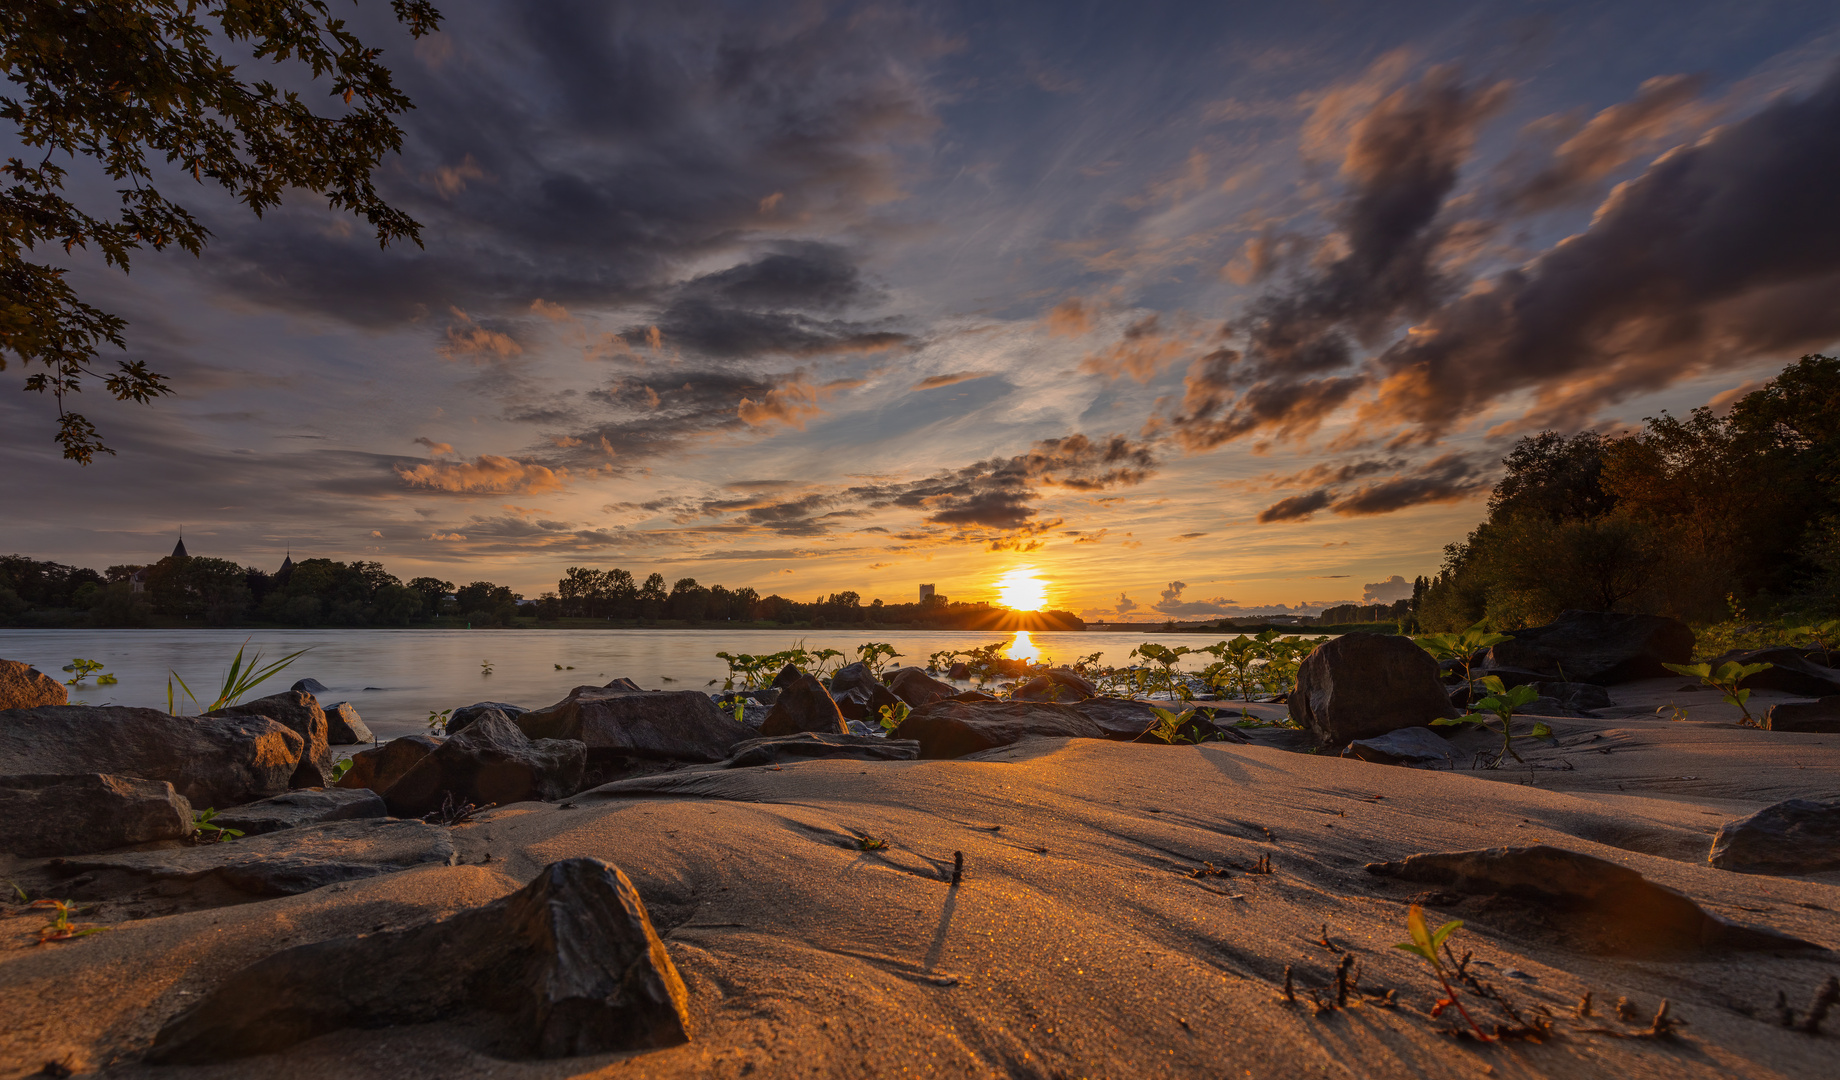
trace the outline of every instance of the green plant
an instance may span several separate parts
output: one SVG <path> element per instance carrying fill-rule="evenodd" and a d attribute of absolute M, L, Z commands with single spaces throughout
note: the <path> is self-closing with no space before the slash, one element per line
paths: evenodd
<path fill-rule="evenodd" d="M 73 678 L 66 681 L 65 686 L 81 686 L 84 679 L 97 672 L 101 672 L 105 665 L 101 662 L 89 659 L 74 658 L 71 664 L 63 666 L 62 671 L 73 673 Z M 100 675 L 97 679 L 97 685 L 113 685 L 119 681 L 112 675 Z"/>
<path fill-rule="evenodd" d="M 1715 668 L 1707 663 L 1687 665 L 1663 664 L 1670 670 L 1679 674 L 1699 677 L 1702 683 L 1722 692 L 1725 702 L 1739 707 L 1742 714 L 1741 725 L 1753 727 L 1759 726 L 1758 721 L 1749 713 L 1747 703 L 1752 691 L 1741 687 L 1742 680 L 1775 666 L 1769 663 L 1741 664 L 1735 661 L 1728 661 Z"/>
<path fill-rule="evenodd" d="M 432 733 L 439 733 L 443 731 L 453 711 L 452 707 L 438 711 L 431 710 L 426 720 L 427 729 Z"/>
<path fill-rule="evenodd" d="M 859 646 L 857 650 L 857 662 L 863 663 L 876 678 L 880 678 L 890 663 L 901 656 L 891 644 L 871 642 Z"/>
<path fill-rule="evenodd" d="M 1152 706 L 1152 711 L 1157 720 L 1138 738 L 1174 745 L 1197 741 L 1192 738 L 1182 735 L 1182 728 L 1193 718 L 1195 710 L 1187 709 L 1177 712 Z"/>
<path fill-rule="evenodd" d="M 215 824 L 214 820 L 218 813 L 214 808 L 208 808 L 195 816 L 194 827 L 201 842 L 216 843 L 229 841 L 245 835 L 243 831 Z"/>
<path fill-rule="evenodd" d="M 57 913 L 52 922 L 39 930 L 39 945 L 55 941 L 66 941 L 110 930 L 112 928 L 72 923 L 71 914 L 82 914 L 88 911 L 71 901 L 44 899 L 30 903 L 31 908 L 54 909 Z"/>
<path fill-rule="evenodd" d="M 1468 714 L 1455 718 L 1438 718 L 1431 721 L 1433 726 L 1451 726 L 1466 723 L 1476 723 L 1489 730 L 1494 730 L 1490 725 L 1491 718 L 1501 725 L 1500 731 L 1504 740 L 1502 748 L 1488 767 L 1497 769 L 1508 755 L 1519 761 L 1523 760 L 1512 746 L 1512 721 L 1515 710 L 1536 700 L 1539 695 L 1533 686 L 1525 684 L 1507 690 L 1498 676 L 1485 676 L 1479 681 L 1490 694 L 1474 704 Z M 1551 728 L 1543 722 L 1536 722 L 1532 730 L 1532 737 L 1547 738 L 1552 736 Z"/>
<path fill-rule="evenodd" d="M 218 694 L 211 705 L 201 710 L 208 713 L 233 705 L 257 686 L 285 668 L 311 648 L 296 651 L 266 665 L 262 665 L 262 654 L 259 650 L 245 662 L 244 653 L 248 646 L 247 638 L 221 681 Z M 174 712 L 176 704 L 173 687 L 174 681 L 196 708 L 200 702 L 176 671 L 169 671 L 167 690 L 168 713 Z"/>
<path fill-rule="evenodd" d="M 885 733 L 892 734 L 908 716 L 911 712 L 910 706 L 905 702 L 898 702 L 894 704 L 881 706 L 879 710 L 879 723 Z"/>
<path fill-rule="evenodd" d="M 493 673 L 493 666 L 489 660 L 481 660 L 481 671 L 482 677 L 489 676 Z"/>
<path fill-rule="evenodd" d="M 5 881 L 11 887 L 17 898 L 17 903 L 30 905 L 30 898 L 23 888 L 16 882 L 11 879 L 0 879 Z"/>
<path fill-rule="evenodd" d="M 1446 1008 L 1454 1006 L 1480 1041 L 1493 1041 L 1492 1037 L 1484 1033 L 1458 999 L 1438 951 L 1452 934 L 1464 924 L 1459 920 L 1451 920 L 1434 931 L 1428 928 L 1422 907 L 1414 903 L 1409 909 L 1407 923 L 1411 941 L 1395 944 L 1395 948 L 1420 956 L 1430 964 L 1444 990 L 1444 997 L 1434 1005 L 1430 1015 L 1438 1018 Z"/>
<path fill-rule="evenodd" d="M 737 723 L 744 723 L 746 699 L 738 697 L 733 702 L 733 717 Z"/>
<path fill-rule="evenodd" d="M 353 768 L 353 759 L 345 758 L 333 763 L 329 779 L 334 786 Z"/>
<path fill-rule="evenodd" d="M 1415 643 L 1428 652 L 1437 660 L 1454 660 L 1462 671 L 1466 689 L 1466 700 L 1473 698 L 1475 681 L 1472 676 L 1472 658 L 1477 651 L 1510 640 L 1510 635 L 1490 632 L 1482 621 L 1459 633 L 1444 633 L 1421 636 L 1413 639 Z"/>
<path fill-rule="evenodd" d="M 884 850 L 888 845 L 886 839 L 873 836 L 865 833 L 857 836 L 855 841 L 857 849 L 864 852 Z"/>
<path fill-rule="evenodd" d="M 1792 628 L 1786 631 L 1786 636 L 1794 641 L 1810 643 L 1822 649 L 1824 666 L 1832 666 L 1832 654 L 1836 643 L 1840 643 L 1840 620 L 1829 620 L 1824 622 Z"/>
<path fill-rule="evenodd" d="M 1160 644 L 1145 642 L 1134 648 L 1129 655 L 1135 658 L 1141 658 L 1157 665 L 1146 682 L 1149 693 L 1166 692 L 1172 699 L 1190 700 L 1194 695 L 1186 680 L 1175 671 L 1181 659 L 1193 650 L 1186 646 L 1171 648 Z"/>

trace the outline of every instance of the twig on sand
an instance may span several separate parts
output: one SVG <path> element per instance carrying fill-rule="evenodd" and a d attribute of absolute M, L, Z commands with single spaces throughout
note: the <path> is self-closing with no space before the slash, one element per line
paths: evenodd
<path fill-rule="evenodd" d="M 1648 1029 L 1631 1032 L 1601 1027 L 1592 1027 L 1576 1029 L 1583 1033 L 1601 1034 L 1616 1038 L 1670 1040 L 1676 1037 L 1678 1028 L 1683 1023 L 1670 1015 L 1670 1001 L 1663 999 Z M 1619 1013 L 1622 1013 L 1620 1007 L 1627 999 L 1619 999 Z"/>
<path fill-rule="evenodd" d="M 957 886 L 961 883 L 964 865 L 964 856 L 962 851 L 954 851 L 954 865 L 950 882 L 953 886 Z"/>

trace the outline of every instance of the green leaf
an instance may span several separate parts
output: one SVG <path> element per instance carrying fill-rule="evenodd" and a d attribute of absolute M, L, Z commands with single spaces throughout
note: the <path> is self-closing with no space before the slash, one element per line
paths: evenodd
<path fill-rule="evenodd" d="M 1493 695 L 1500 695 L 1507 692 L 1502 681 L 1499 677 L 1491 675 L 1475 680 Z"/>
<path fill-rule="evenodd" d="M 1549 725 L 1543 722 L 1536 722 L 1533 728 L 1532 733 L 1533 737 L 1538 738 L 1549 738 L 1553 736 L 1553 732 Z"/>
<path fill-rule="evenodd" d="M 1712 670 L 1710 664 L 1678 665 L 1664 662 L 1662 666 L 1678 674 L 1695 677 L 1704 678 L 1712 674 Z"/>
<path fill-rule="evenodd" d="M 1456 930 L 1465 925 L 1459 920 L 1453 920 L 1446 923 L 1433 933 L 1431 943 L 1434 950 L 1442 945 L 1447 938 Z"/>

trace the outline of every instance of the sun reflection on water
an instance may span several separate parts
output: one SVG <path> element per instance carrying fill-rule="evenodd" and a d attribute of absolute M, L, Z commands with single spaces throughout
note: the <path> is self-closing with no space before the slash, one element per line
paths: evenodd
<path fill-rule="evenodd" d="M 1014 632 L 1014 638 L 1006 647 L 1005 652 L 1010 659 L 1021 660 L 1034 665 L 1041 661 L 1041 649 L 1031 638 L 1029 630 L 1019 630 Z"/>

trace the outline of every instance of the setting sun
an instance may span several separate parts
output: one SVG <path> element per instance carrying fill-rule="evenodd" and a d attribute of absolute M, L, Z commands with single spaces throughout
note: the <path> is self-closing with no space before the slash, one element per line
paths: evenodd
<path fill-rule="evenodd" d="M 1047 604 L 1047 582 L 1037 576 L 1034 567 L 1019 567 L 1004 574 L 997 581 L 999 600 L 1003 606 L 1020 611 L 1038 611 Z"/>

